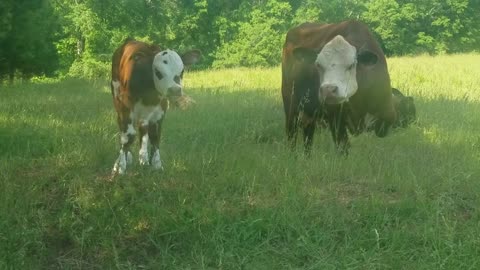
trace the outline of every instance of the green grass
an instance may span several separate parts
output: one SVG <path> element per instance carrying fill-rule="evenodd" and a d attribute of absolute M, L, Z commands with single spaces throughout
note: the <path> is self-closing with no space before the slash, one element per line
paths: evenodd
<path fill-rule="evenodd" d="M 406 129 L 398 130 L 382 139 L 366 133 L 352 139 L 351 155 L 346 158 L 337 155 L 328 131 L 317 132 L 311 158 L 304 158 L 300 144 L 295 154 L 285 147 L 284 120 L 280 91 L 280 69 L 239 69 L 186 73 L 187 91 L 198 103 L 186 111 L 170 110 L 164 123 L 161 152 L 166 170 L 162 173 L 135 166 L 125 175 L 108 182 L 111 169 L 118 153 L 118 142 L 114 111 L 107 82 L 92 83 L 76 80 L 44 83 L 20 84 L 0 89 L 0 269 L 476 269 L 480 266 L 480 54 L 466 55 L 388 59 L 393 85 L 415 98 L 419 118 L 418 123 Z"/>

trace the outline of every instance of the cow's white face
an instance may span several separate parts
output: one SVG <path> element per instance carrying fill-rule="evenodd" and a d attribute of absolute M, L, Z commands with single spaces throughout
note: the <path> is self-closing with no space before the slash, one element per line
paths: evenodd
<path fill-rule="evenodd" d="M 174 51 L 168 49 L 158 53 L 155 57 L 153 63 L 153 77 L 156 90 L 162 95 L 171 97 L 174 96 L 181 96 L 183 93 L 182 81 L 184 69 L 184 65 L 181 57 Z"/>
<path fill-rule="evenodd" d="M 293 54 L 298 59 L 309 64 L 314 64 L 318 72 L 320 81 L 320 87 L 318 95 L 321 102 L 332 104 L 340 104 L 349 100 L 349 98 L 355 94 L 358 89 L 356 77 L 357 71 L 357 63 L 368 66 L 374 65 L 377 61 L 377 56 L 373 53 L 369 51 L 363 51 L 357 54 L 357 49 L 348 42 L 342 36 L 338 35 L 325 44 L 319 53 L 312 49 L 300 47 L 293 50 Z"/>
<path fill-rule="evenodd" d="M 320 90 L 319 97 L 327 103 L 332 104 L 338 104 L 347 101 L 357 91 L 358 87 L 356 79 L 356 67 L 357 63 L 356 48 L 348 43 L 342 36 L 338 35 L 325 45 L 318 55 L 315 64 L 320 73 L 321 79 Z"/>

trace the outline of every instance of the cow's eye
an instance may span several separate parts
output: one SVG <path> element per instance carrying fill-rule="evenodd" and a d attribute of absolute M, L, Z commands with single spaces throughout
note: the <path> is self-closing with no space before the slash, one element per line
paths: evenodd
<path fill-rule="evenodd" d="M 348 67 L 347 69 L 350 70 L 352 70 L 355 66 L 356 63 L 355 62 L 349 66 Z"/>
<path fill-rule="evenodd" d="M 161 72 L 156 69 L 155 70 L 155 74 L 158 79 L 158 80 L 162 80 L 163 78 L 163 74 L 162 76 Z"/>
<path fill-rule="evenodd" d="M 183 79 L 184 69 L 183 69 L 180 75 L 180 78 Z"/>

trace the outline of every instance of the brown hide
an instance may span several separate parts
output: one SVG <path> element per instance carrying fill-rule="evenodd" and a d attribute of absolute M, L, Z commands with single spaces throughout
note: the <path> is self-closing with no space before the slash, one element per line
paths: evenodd
<path fill-rule="evenodd" d="M 303 110 L 302 116 L 305 115 L 309 118 L 322 117 L 331 123 L 330 128 L 336 144 L 344 144 L 348 147 L 348 135 L 341 134 L 346 125 L 352 133 L 357 134 L 363 131 L 365 114 L 369 113 L 377 117 L 387 127 L 395 123 L 396 115 L 393 105 L 389 74 L 384 53 L 366 25 L 357 21 L 347 21 L 336 24 L 305 23 L 288 31 L 283 49 L 282 60 L 282 93 L 286 118 L 287 135 L 289 139 L 295 141 L 299 112 Z M 293 50 L 300 47 L 312 49 L 319 53 L 324 45 L 340 34 L 344 39 L 357 49 L 357 53 L 364 51 L 372 52 L 379 57 L 375 65 L 368 65 L 357 64 L 356 77 L 358 85 L 358 89 L 348 102 L 341 105 L 323 105 L 318 100 L 318 89 L 320 84 L 318 72 L 313 64 L 300 61 L 293 54 Z M 304 129 L 305 141 L 305 146 L 308 147 L 313 136 L 314 126 L 310 126 L 308 131 Z M 310 102 L 306 105 L 302 103 L 305 98 Z M 385 136 L 380 131 L 376 135 Z M 335 126 L 335 130 L 331 129 Z"/>
<path fill-rule="evenodd" d="M 112 81 L 120 81 L 119 97 L 113 101 L 117 110 L 122 109 L 132 109 L 133 104 L 140 99 L 147 105 L 154 104 L 158 104 L 160 100 L 154 86 L 152 66 L 153 60 L 156 54 L 161 51 L 160 47 L 131 39 L 127 39 L 114 53 L 112 59 Z M 113 86 L 112 88 L 112 96 L 113 94 Z"/>

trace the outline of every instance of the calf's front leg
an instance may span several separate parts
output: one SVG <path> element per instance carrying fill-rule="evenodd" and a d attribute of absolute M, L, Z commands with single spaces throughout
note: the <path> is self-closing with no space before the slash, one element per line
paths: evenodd
<path fill-rule="evenodd" d="M 126 172 L 127 165 L 131 165 L 133 160 L 132 155 L 130 148 L 135 138 L 136 131 L 133 126 L 133 120 L 129 117 L 118 117 L 117 120 L 119 124 L 120 130 L 120 138 L 121 146 L 119 156 L 116 161 L 113 168 L 112 173 L 115 174 L 125 174 Z"/>

